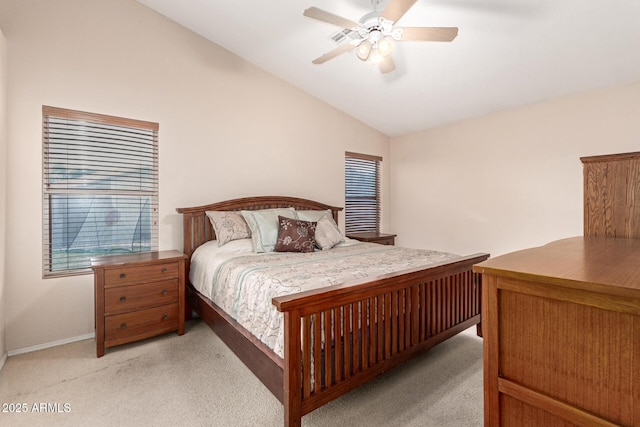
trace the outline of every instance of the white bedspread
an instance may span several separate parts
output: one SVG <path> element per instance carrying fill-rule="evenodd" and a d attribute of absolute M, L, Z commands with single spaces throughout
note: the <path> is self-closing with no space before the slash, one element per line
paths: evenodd
<path fill-rule="evenodd" d="M 283 315 L 276 310 L 271 301 L 275 297 L 366 278 L 373 278 L 385 274 L 456 259 L 458 255 L 427 250 L 420 250 L 358 242 L 350 240 L 330 250 L 307 253 L 254 253 L 250 238 L 230 242 L 219 248 L 216 240 L 202 245 L 194 253 L 191 261 L 190 280 L 196 289 L 211 300 L 279 355 L 283 357 Z"/>

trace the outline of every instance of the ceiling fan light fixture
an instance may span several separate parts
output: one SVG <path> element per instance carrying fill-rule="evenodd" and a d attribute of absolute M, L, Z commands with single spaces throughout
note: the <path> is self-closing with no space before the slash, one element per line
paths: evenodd
<path fill-rule="evenodd" d="M 360 43 L 356 49 L 356 55 L 359 59 L 363 61 L 367 61 L 371 53 L 372 49 L 372 44 L 367 40 L 366 40 L 361 43 Z"/>
<path fill-rule="evenodd" d="M 373 50 L 370 56 L 370 62 L 375 65 L 380 64 L 384 59 L 384 57 L 379 50 L 378 48 L 374 49 Z"/>
<path fill-rule="evenodd" d="M 379 53 L 383 56 L 386 56 L 390 54 L 393 50 L 393 44 L 387 37 L 380 39 L 376 44 L 376 48 Z"/>

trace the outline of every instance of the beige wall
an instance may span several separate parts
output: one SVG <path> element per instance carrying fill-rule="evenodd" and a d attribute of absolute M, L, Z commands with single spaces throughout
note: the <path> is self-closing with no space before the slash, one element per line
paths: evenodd
<path fill-rule="evenodd" d="M 182 248 L 181 218 L 174 208 L 251 195 L 279 194 L 311 198 L 341 207 L 344 203 L 344 151 L 361 151 L 389 158 L 389 138 L 162 17 L 132 0 L 0 0 L 0 23 L 8 42 L 9 110 L 8 165 L 6 308 L 6 338 L 9 351 L 93 333 L 93 282 L 91 276 L 42 280 L 41 275 L 42 234 L 41 111 L 42 104 L 158 122 L 160 126 L 160 249 Z M 388 192 L 388 178 L 382 187 Z"/>
<path fill-rule="evenodd" d="M 584 156 L 640 150 L 640 81 L 636 83 L 555 100 L 491 115 L 420 133 L 391 139 L 391 230 L 398 233 L 397 242 L 403 246 L 436 248 L 461 253 L 488 251 L 496 255 L 527 247 L 540 245 L 556 239 L 582 234 L 582 165 L 579 158 Z"/>
<path fill-rule="evenodd" d="M 0 30 L 0 368 L 7 352 L 5 333 L 6 293 L 5 292 L 5 250 L 6 244 L 4 239 L 6 227 L 6 182 L 7 180 L 6 170 L 7 122 L 7 111 L 6 107 L 7 89 L 7 63 L 6 40 L 1 28 Z"/>
<path fill-rule="evenodd" d="M 489 251 L 494 255 L 582 233 L 582 170 L 579 156 L 640 150 L 640 82 L 508 111 L 404 137 L 390 139 L 131 0 L 0 0 L 0 24 L 7 42 L 0 36 L 0 74 L 0 101 L 7 96 L 6 110 L 0 102 L 0 150 L 6 149 L 6 176 L 0 177 L 0 191 L 6 183 L 7 195 L 0 197 L 0 228 L 6 219 L 5 239 L 0 241 L 0 264 L 5 254 L 5 267 L 0 276 L 0 343 L 0 353 L 90 334 L 93 330 L 93 288 L 91 276 L 42 280 L 41 275 L 42 232 L 41 155 L 41 106 L 48 105 L 160 122 L 160 249 L 182 246 L 181 219 L 174 209 L 234 197 L 276 193 L 310 198 L 342 206 L 344 202 L 343 151 L 358 151 L 383 156 L 383 230 L 398 233 L 397 244 L 467 253 Z"/>

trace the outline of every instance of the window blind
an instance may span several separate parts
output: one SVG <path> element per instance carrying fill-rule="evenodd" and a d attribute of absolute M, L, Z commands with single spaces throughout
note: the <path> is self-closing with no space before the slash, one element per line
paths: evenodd
<path fill-rule="evenodd" d="M 380 169 L 381 157 L 347 152 L 345 156 L 345 233 L 364 232 L 379 232 L 380 228 Z"/>
<path fill-rule="evenodd" d="M 43 106 L 43 277 L 86 273 L 90 271 L 90 259 L 96 256 L 157 250 L 158 234 L 158 123 L 147 122 Z"/>

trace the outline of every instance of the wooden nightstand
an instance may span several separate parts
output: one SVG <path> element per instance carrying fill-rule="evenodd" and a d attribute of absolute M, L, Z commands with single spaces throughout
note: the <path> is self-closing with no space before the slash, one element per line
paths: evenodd
<path fill-rule="evenodd" d="M 178 251 L 154 252 L 93 258 L 91 262 L 94 272 L 96 349 L 97 357 L 103 356 L 106 348 L 177 330 L 179 335 L 184 334 L 185 272 L 186 255 Z"/>
<path fill-rule="evenodd" d="M 346 235 L 348 236 L 346 237 L 365 242 L 369 242 L 381 244 L 386 245 L 395 245 L 395 240 L 396 234 L 388 234 L 376 232 L 360 232 L 356 233 L 351 233 Z"/>

